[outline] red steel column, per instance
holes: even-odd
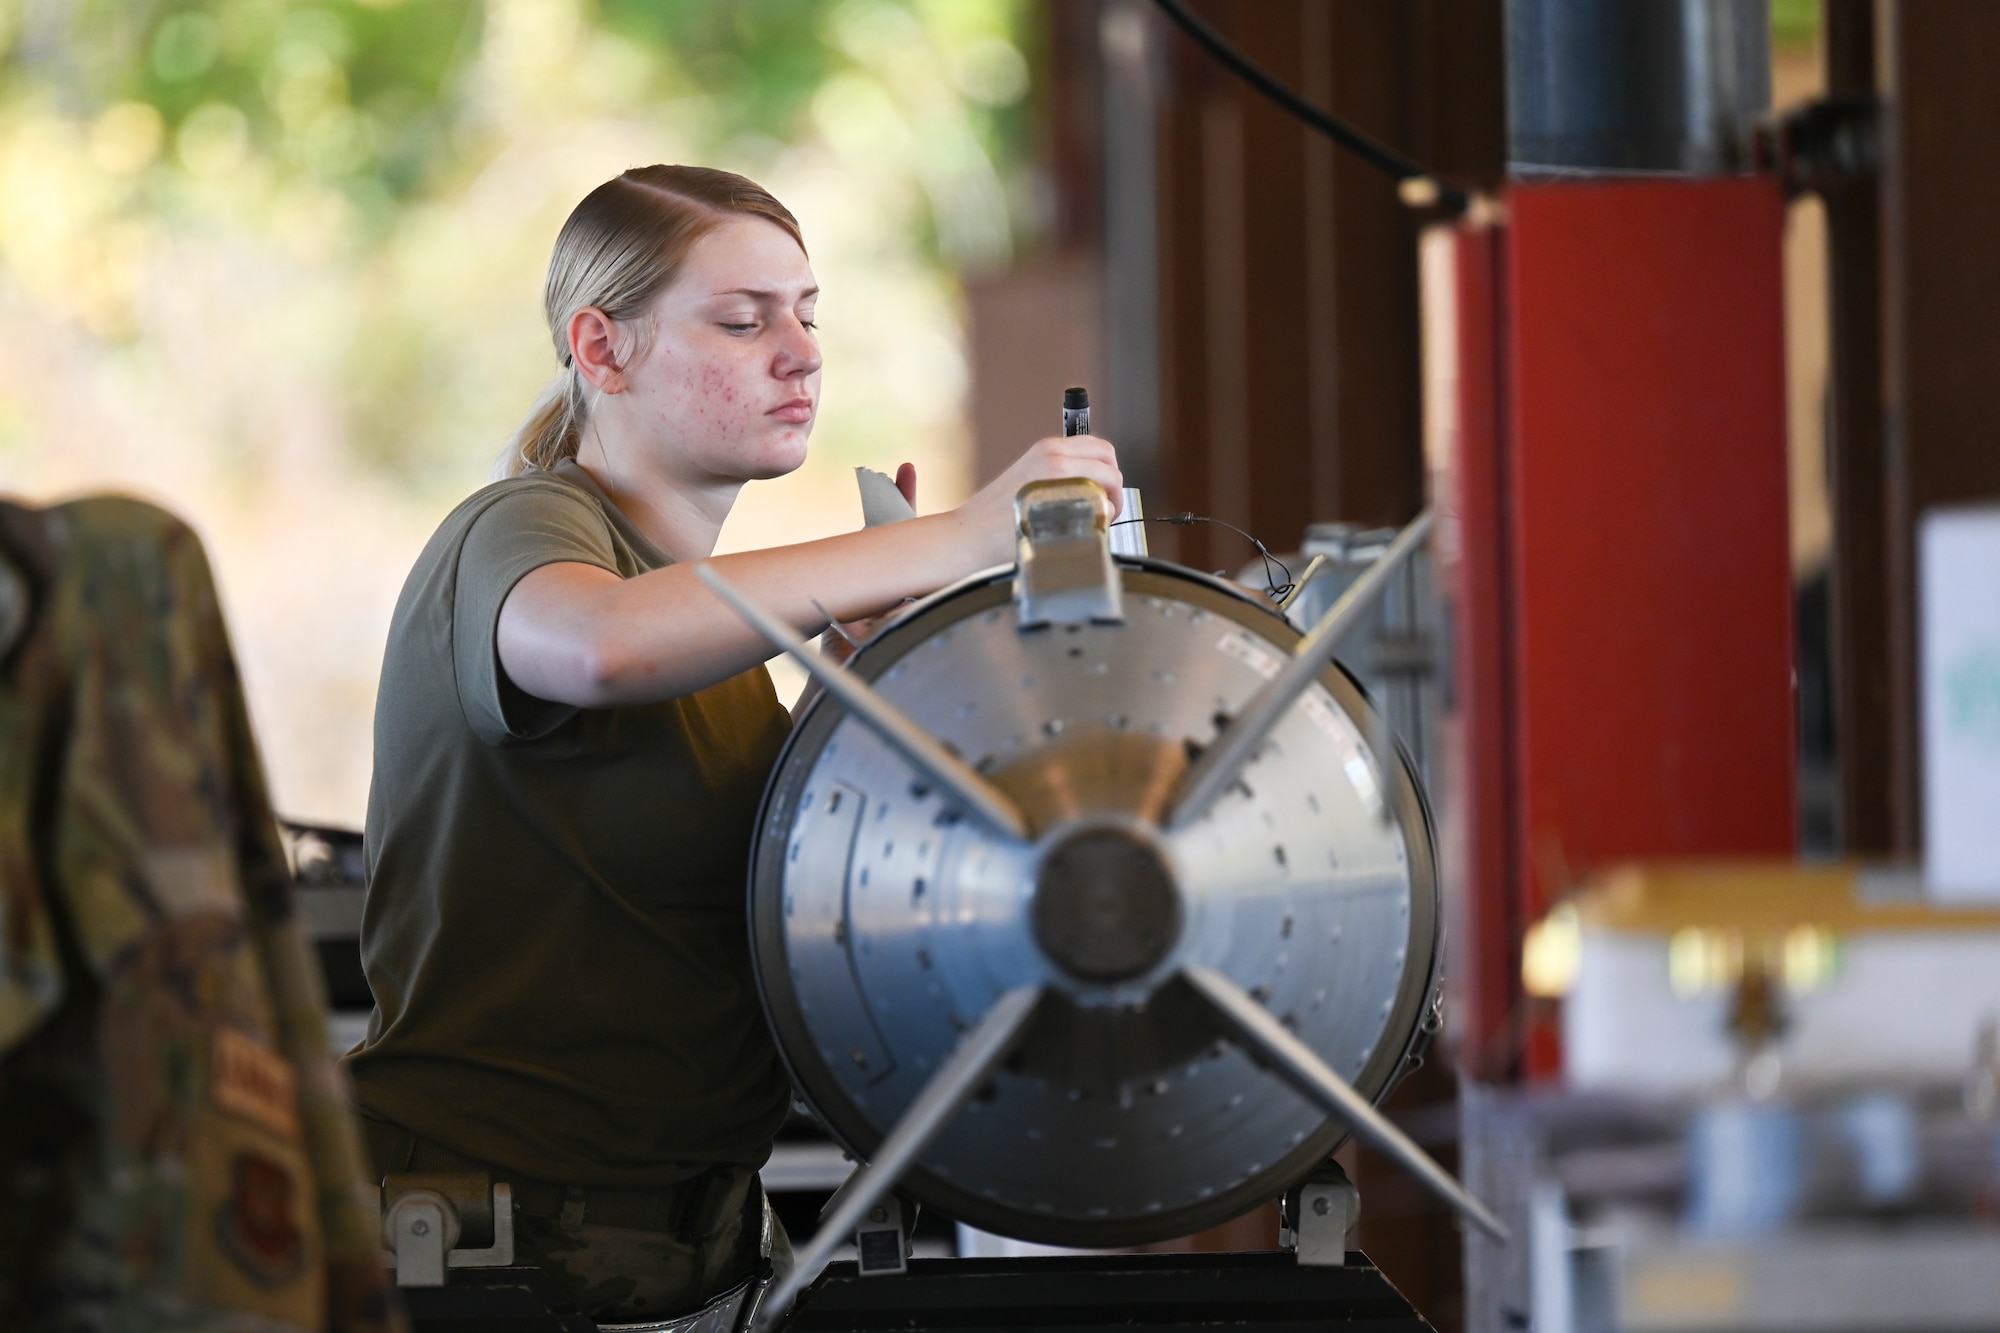
[[[1781,257],[1784,201],[1775,183],[1752,178],[1518,186],[1508,193],[1510,523],[1520,880],[1523,915],[1532,920],[1580,876],[1625,858],[1794,853],[1797,839],[1793,611],[1788,542]],[[1531,1052],[1532,1072],[1549,1072],[1547,1056]]]
[[[1788,544],[1781,261],[1782,197],[1773,182],[1748,178],[1512,185],[1494,274],[1485,274],[1481,232],[1461,232],[1459,505],[1465,534],[1460,691],[1473,787],[1468,815],[1473,1040],[1499,1037],[1502,983],[1517,998],[1520,932],[1584,875],[1627,858],[1794,853],[1797,839],[1793,610]],[[1497,385],[1479,384],[1480,292],[1498,297]],[[1545,1032],[1528,1049],[1527,1074],[1554,1074],[1561,1057]]]

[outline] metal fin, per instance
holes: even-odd
[[[797,661],[822,687],[899,754],[992,831],[1020,842],[1030,835],[1025,818],[1014,803],[852,672],[815,652],[793,629],[756,604],[706,562],[695,565],[696,576],[771,644]]]
[[[794,1269],[764,1307],[761,1317],[770,1324],[780,1319],[800,1292],[818,1276],[834,1250],[850,1238],[858,1221],[895,1186],[900,1178],[1005,1059],[1026,1030],[1045,993],[1040,986],[1024,986],[1006,992],[959,1041],[952,1054],[924,1086],[871,1159],[842,1186],[842,1197],[795,1259]]]
[[[1510,1232],[1497,1216],[1346,1082],[1236,983],[1215,970],[1189,966],[1180,974],[1244,1042],[1256,1058],[1292,1083],[1300,1092],[1346,1122],[1356,1137],[1394,1161],[1399,1167],[1497,1241],[1506,1242]]]
[[[1184,775],[1164,825],[1171,832],[1193,824],[1229,785],[1258,749],[1278,721],[1329,664],[1333,647],[1361,616],[1369,611],[1392,577],[1430,534],[1434,513],[1428,508],[1402,531],[1380,557],[1344,593],[1298,645],[1279,671],[1249,700]]]

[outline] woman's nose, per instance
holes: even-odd
[[[795,377],[808,375],[820,369],[822,359],[815,335],[800,321],[792,318],[784,331],[776,356],[774,370],[780,377]]]

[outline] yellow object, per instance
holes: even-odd
[[[1536,998],[1557,998],[1567,993],[1574,983],[1581,959],[1581,919],[1574,905],[1563,903],[1554,908],[1543,920],[1530,928],[1524,941],[1522,971],[1523,989]]]
[[[1873,871],[1851,863],[1804,865],[1792,861],[1640,862],[1618,868],[1590,882],[1528,930],[1523,949],[1523,988],[1539,998],[1565,995],[1576,980],[1586,930],[1662,936],[1667,939],[1670,985],[1682,997],[1736,987],[1749,959],[1795,994],[1826,986],[1838,971],[1843,937],[1874,932],[2000,931],[2000,910],[1941,904],[1901,892],[1870,894]],[[1886,878],[1874,882],[1901,888]]]
[[[1630,933],[1670,935],[1684,928],[1723,930],[1763,936],[1784,935],[1796,927],[1808,927],[1841,936],[1878,931],[2000,931],[2000,909],[1970,909],[1901,894],[1873,897],[1867,892],[1874,872],[1852,863],[1802,865],[1793,861],[1640,862],[1616,869],[1591,882],[1572,898],[1584,926]]]

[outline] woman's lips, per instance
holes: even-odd
[[[804,424],[812,419],[814,408],[812,400],[803,398],[794,400],[772,410],[768,414],[781,421],[796,424]]]

